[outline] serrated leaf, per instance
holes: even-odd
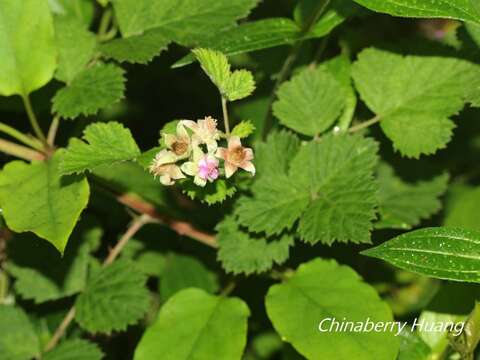
[[[56,53],[53,22],[47,0],[3,0],[0,9],[0,69],[0,95],[7,96],[16,94],[24,96],[43,86],[52,79],[56,66]]]
[[[284,125],[302,134],[313,136],[321,133],[330,127],[339,116],[345,105],[344,96],[344,92],[339,84],[332,75],[320,69],[313,69],[307,68],[287,82],[282,85],[277,92],[278,99],[273,105],[273,113],[280,121]]]
[[[293,237],[289,235],[284,235],[280,237],[267,239],[259,236],[254,236],[239,228],[233,218],[227,217],[216,228],[218,232],[217,239],[219,246],[218,259],[226,271],[236,274],[243,273],[247,275],[254,273],[260,273],[268,270],[275,264],[281,264],[287,260],[289,256],[289,249],[294,243]]]
[[[362,254],[382,259],[404,269],[432,277],[457,281],[480,282],[480,232],[458,228],[451,228],[439,227],[437,228],[428,228],[417,230],[401,235],[374,248],[363,251]]]
[[[212,294],[218,291],[219,286],[216,274],[208,269],[198,260],[193,257],[173,254],[167,260],[164,270],[160,279],[160,294],[162,301],[165,301],[180,291],[187,288],[194,287],[205,291]]]
[[[358,136],[341,136],[329,135],[323,137],[320,142],[311,142],[301,148],[298,154],[292,161],[290,171],[290,177],[297,180],[309,193],[312,199],[311,203],[300,220],[298,231],[302,240],[312,243],[320,241],[327,244],[331,244],[335,241],[344,242],[351,241],[355,243],[370,242],[370,232],[375,215],[375,209],[378,203],[377,196],[378,185],[374,179],[374,169],[376,165],[378,145],[371,139]]]
[[[99,49],[103,56],[107,58],[112,58],[120,62],[124,62],[145,64],[149,62],[167,48],[169,41],[162,32],[156,29],[152,29],[142,34],[125,38],[120,38],[111,40],[100,45]]]
[[[24,311],[21,308],[7,305],[0,304],[0,332],[3,336],[0,336],[0,354],[3,360],[26,360],[34,357],[38,357],[40,353],[40,345],[39,340],[35,332],[33,327]]]
[[[272,286],[269,290],[265,300],[267,313],[275,328],[284,341],[291,343],[299,353],[309,359],[368,360],[373,359],[394,359],[398,351],[399,343],[393,332],[385,331],[378,332],[370,331],[320,331],[320,321],[326,321],[322,325],[322,329],[328,328],[333,319],[340,321],[345,318],[354,323],[359,322],[365,323],[367,318],[374,323],[393,321],[392,314],[387,304],[383,302],[373,288],[362,281],[359,275],[348,266],[338,265],[335,261],[317,259],[301,265],[291,277],[281,284]],[[332,344],[341,344],[341,346],[332,346]]]
[[[255,82],[253,76],[251,72],[246,70],[234,70],[231,74],[226,84],[225,92],[226,98],[230,101],[234,101],[242,99],[251,95],[255,88]]]
[[[121,32],[124,37],[140,34],[147,30],[155,28],[164,33],[165,37],[184,46],[191,45],[209,37],[214,33],[234,26],[235,20],[246,16],[253,7],[257,4],[257,0],[234,0],[225,2],[210,0],[112,0]]]
[[[20,161],[13,161],[7,164],[0,173],[0,205],[2,209],[2,214],[9,228],[16,232],[30,231],[53,244],[62,254],[69,237],[83,210],[87,205],[89,197],[89,184],[83,176],[62,176],[59,170],[59,163],[64,151],[57,151],[54,156],[47,161],[27,163]]]
[[[84,130],[83,137],[84,141],[74,138],[70,139],[69,145],[62,158],[61,165],[61,171],[64,174],[79,173],[89,170],[93,170],[102,165],[109,165],[117,162],[136,159],[135,158],[140,155],[140,150],[132,136],[130,130],[126,128],[121,124],[116,122],[110,122],[106,123],[95,123],[90,125]]]
[[[460,111],[466,102],[471,100],[479,86],[480,68],[463,60],[440,57],[403,56],[376,49],[370,48],[359,54],[357,62],[353,64],[352,73],[357,88],[362,98],[381,121],[381,126],[386,135],[393,141],[394,147],[407,157],[417,158],[422,154],[433,154],[439,149],[444,148],[451,138],[454,124],[449,118]]]
[[[215,84],[222,94],[226,93],[226,88],[231,74],[230,65],[226,56],[222,53],[218,51],[202,48],[192,50],[192,51],[196,57],[205,73],[209,76],[210,80]]]
[[[447,174],[440,175],[428,181],[420,181],[414,184],[405,183],[401,178],[395,176],[393,169],[388,164],[381,164],[378,170],[379,192],[379,209],[380,217],[379,221],[375,223],[375,227],[379,229],[385,228],[406,229],[410,229],[414,226],[418,225],[422,219],[427,219],[441,209],[441,203],[439,198],[447,189],[449,177]]]
[[[447,1],[443,0],[353,0],[358,3],[372,10],[386,13],[397,16],[408,17],[435,18],[450,18],[480,23],[480,7],[471,0],[451,0]]]
[[[159,358],[182,360],[187,360],[194,354],[197,359],[211,359],[213,353],[217,359],[241,360],[246,341],[247,321],[250,312],[246,304],[238,298],[229,298],[222,296],[212,296],[199,289],[192,288],[181,291],[171,298],[162,308],[155,323],[147,329],[135,351],[134,360],[148,360],[154,358]]]
[[[44,354],[42,358],[44,360],[101,360],[104,355],[98,346],[86,340],[80,339],[71,339],[63,342],[58,345],[52,350]]]
[[[255,164],[257,171],[257,176],[270,175],[287,175],[290,161],[297,153],[300,147],[300,139],[294,134],[286,130],[278,132],[271,132],[268,136],[266,141],[257,144],[255,150]]]
[[[190,181],[181,183],[182,190],[190,199],[194,200],[198,200],[209,205],[213,205],[222,202],[231,197],[236,193],[236,188],[230,181],[222,179],[217,179],[214,183],[209,183],[204,187],[200,187],[196,185]]]
[[[56,44],[58,52],[58,67],[55,76],[57,79],[66,83],[71,83],[77,74],[82,71],[92,58],[96,47],[96,38],[94,34],[89,31],[81,21],[74,18],[70,18],[61,16],[57,16],[54,21],[55,29]]]
[[[152,244],[152,243],[133,238],[126,245],[121,254],[121,258],[133,261],[138,269],[147,276],[157,277],[161,276],[166,266],[167,258],[162,248],[159,248],[158,243]]]
[[[147,310],[149,305],[150,299],[149,293],[145,285],[146,280],[146,276],[139,272],[131,261],[121,260],[117,260],[112,264],[103,268],[92,276],[89,280],[85,289],[77,298],[75,303],[76,311],[75,318],[82,327],[92,333],[110,333],[113,331],[121,331],[126,329],[128,325],[132,325],[140,320]]]
[[[97,64],[79,72],[70,84],[57,92],[53,99],[53,112],[57,113],[64,118],[68,118],[72,119],[82,115],[94,115],[101,109],[111,105],[121,100],[124,94],[125,84],[124,71],[118,66],[111,64]]]
[[[49,244],[40,241],[33,235],[28,234],[16,236],[13,241],[8,244],[9,259],[6,267],[8,271],[15,279],[14,287],[16,292],[24,299],[32,299],[37,303],[63,298],[79,292],[84,288],[87,278],[90,252],[94,250],[102,235],[102,230],[90,221],[82,221],[74,232],[63,257],[58,254]]]
[[[252,134],[255,130],[255,127],[252,122],[248,120],[244,120],[239,123],[235,126],[231,132],[231,136],[237,136],[242,139],[246,138]]]

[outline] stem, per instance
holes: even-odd
[[[152,219],[147,215],[143,215],[136,218],[132,223],[124,234],[111,251],[103,263],[103,266],[107,266],[113,262],[118,256],[127,243],[145,224],[149,223]],[[54,348],[65,333],[67,329],[70,324],[74,319],[76,310],[75,311],[75,306],[72,306],[56,330],[54,334],[45,347],[43,352],[46,352]]]
[[[45,160],[45,155],[37,151],[29,148],[6,140],[0,139],[0,151],[10,155],[12,155],[22,159],[30,161],[35,160]]]
[[[100,41],[102,41],[109,28],[112,18],[112,11],[110,8],[106,10],[103,13],[101,18],[97,36]]]
[[[221,98],[223,115],[225,131],[226,135],[229,136],[230,134],[230,130],[228,113],[227,104],[227,100],[222,94]]]
[[[225,297],[231,294],[232,292],[236,287],[236,282],[232,281],[228,283],[225,288],[221,291],[220,296],[224,296]]]
[[[381,121],[381,117],[378,115],[373,118],[367,121],[361,123],[355,126],[351,127],[348,131],[352,133],[363,129],[373,125]]]
[[[53,119],[48,132],[47,137],[47,144],[51,147],[55,146],[54,145],[56,134],[58,129],[60,116],[58,115],[56,115]]]
[[[12,127],[6,124],[2,123],[0,123],[0,132],[2,132],[12,137],[26,145],[27,145],[37,150],[42,151],[43,147],[41,143],[36,139],[24,134]]]
[[[273,88],[271,95],[270,95],[267,113],[264,121],[264,125],[262,137],[265,139],[272,125],[272,106],[276,97],[276,93],[279,87],[286,79],[290,73],[291,69],[297,58],[303,43],[303,39],[306,34],[308,34],[329,5],[332,0],[324,0],[313,14],[307,23],[303,27],[297,41],[293,45],[281,69]]]
[[[44,145],[48,145],[44,134],[40,127],[32,107],[29,96],[25,95],[26,96],[22,96],[22,97],[27,114],[31,125],[37,137],[41,140]]]

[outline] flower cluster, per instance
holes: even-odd
[[[211,117],[207,117],[196,122],[189,120],[182,120],[178,122],[175,134],[161,134],[166,148],[157,153],[150,166],[150,172],[155,176],[159,176],[162,185],[173,185],[177,180],[192,176],[195,184],[203,187],[209,182],[213,182],[223,174],[229,179],[240,167],[254,175],[255,168],[252,162],[254,157],[252,149],[243,147],[238,136],[231,136],[227,138],[227,148],[219,147],[218,143],[221,139],[221,133],[217,128],[217,121]],[[223,163],[224,171],[220,168],[220,159]]]

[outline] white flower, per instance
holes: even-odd
[[[192,147],[192,141],[182,121],[179,121],[176,128],[176,134],[163,134],[164,141],[167,148],[171,150],[176,156],[176,160],[187,158],[190,155]]]
[[[176,161],[177,156],[172,152],[164,149],[157,153],[149,168],[150,173],[152,173],[155,177],[160,176],[160,182],[164,185],[169,186],[174,184],[176,180],[181,179],[186,177],[181,171],[180,167],[173,163]]]
[[[181,123],[185,126],[193,131],[193,141],[195,145],[202,144],[206,144],[209,153],[214,153],[217,148],[217,142],[220,138],[220,133],[217,128],[217,120],[213,119],[214,118],[208,116],[196,122],[189,120],[182,120]]]
[[[186,174],[194,177],[194,183],[199,186],[206,186],[207,181],[212,182],[216,180],[219,175],[218,166],[219,162],[213,155],[209,154],[204,154],[198,146],[193,149],[193,158],[191,162],[186,162],[181,166],[181,170]]]
[[[239,168],[241,168],[249,172],[253,175],[255,175],[255,167],[251,161],[254,157],[252,149],[243,147],[240,140],[239,136],[231,136],[228,140],[228,148],[218,148],[218,149],[215,155],[217,157],[224,160],[225,174],[227,178],[231,177]]]

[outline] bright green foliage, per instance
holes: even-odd
[[[386,135],[393,141],[394,147],[406,156],[417,158],[422,154],[433,154],[439,149],[444,148],[451,138],[454,124],[449,117],[459,112],[467,101],[472,100],[472,93],[479,87],[480,67],[459,59],[437,57],[403,56],[371,48],[360,53],[358,60],[353,66],[352,74],[361,97],[381,121],[381,126]]]
[[[58,299],[69,296],[83,290],[87,279],[88,267],[91,252],[96,248],[102,235],[102,230],[98,227],[94,226],[91,221],[82,221],[73,234],[62,258],[49,244],[39,241],[34,235],[19,235],[8,245],[9,259],[7,263],[7,270],[16,280],[14,284],[16,292],[26,299],[31,299],[38,303]]]
[[[211,359],[213,354],[216,359],[240,360],[246,343],[247,319],[249,312],[247,305],[241,300],[237,298],[228,298],[221,296],[213,296],[199,289],[192,288],[181,291],[171,298],[162,308],[155,323],[145,332],[136,350],[134,360],[166,359],[187,360],[193,356],[197,359]]]
[[[465,27],[468,33],[471,37],[475,44],[480,47],[480,25],[473,23],[467,23],[466,22]]]
[[[56,44],[58,52],[58,67],[55,76],[55,78],[68,84],[72,82],[76,75],[81,72],[92,58],[96,48],[96,40],[95,35],[86,29],[83,23],[78,19],[58,16],[54,18],[55,28]]]
[[[339,116],[345,105],[344,98],[345,94],[342,88],[332,75],[320,69],[314,69],[307,68],[280,87],[277,93],[278,99],[273,105],[273,112],[282,124],[300,133],[312,136],[317,135],[328,129]]]
[[[202,68],[219,90],[222,96],[231,101],[239,100],[248,96],[252,93],[255,88],[255,83],[252,74],[246,70],[236,70],[231,73],[230,65],[226,56],[220,52],[213,50],[200,48],[193,50],[193,52],[200,63]]]
[[[384,228],[409,229],[419,224],[422,219],[426,219],[438,212],[441,208],[441,203],[439,197],[445,193],[448,185],[449,176],[446,174],[440,175],[428,181],[421,181],[415,184],[410,184],[405,182],[394,174],[394,170],[388,164],[381,164],[378,170],[378,179],[380,188],[379,193],[379,207],[380,219],[375,225],[376,228]]]
[[[89,186],[85,178],[80,176],[72,176],[62,177],[59,171],[59,163],[64,151],[58,151],[50,160],[42,162],[35,162],[28,164],[22,161],[13,161],[7,164],[0,173],[0,204],[3,210],[2,214],[9,228],[17,232],[31,231],[52,243],[59,251],[63,253],[69,237],[82,211],[86,207],[89,196]]]
[[[36,334],[27,316],[21,308],[0,304],[0,335],[0,353],[2,360],[24,360],[39,356],[40,351],[40,345]]]
[[[199,201],[205,203],[209,205],[213,205],[222,202],[231,197],[236,193],[236,188],[230,181],[222,179],[217,179],[214,183],[209,183],[204,187],[199,187],[194,184],[187,182],[182,184],[182,190],[190,199]]]
[[[55,15],[64,17],[76,20],[80,20],[83,25],[87,28],[90,26],[95,14],[95,4],[90,0],[48,0],[51,10]]]
[[[123,98],[125,87],[124,71],[118,66],[111,64],[98,64],[80,71],[71,83],[57,92],[53,99],[53,112],[57,113],[64,118],[75,118],[81,115],[94,115],[101,109],[111,105],[119,101]]]
[[[112,0],[116,15],[123,37],[140,34],[147,30],[156,28],[168,38],[182,45],[191,45],[209,37],[213,33],[231,27],[235,24],[235,20],[246,16],[256,4],[258,0],[233,0],[227,2],[212,0]]]
[[[48,83],[52,79],[56,66],[56,54],[53,23],[47,0],[2,0],[0,8],[0,69],[0,95],[8,96],[16,94],[21,95],[26,95]]]
[[[121,258],[133,261],[138,270],[139,270],[147,276],[158,277],[162,275],[166,266],[167,260],[165,254],[161,250],[154,247],[149,247],[145,241],[135,239],[131,239],[124,248],[121,254]]]
[[[84,141],[74,138],[71,139],[67,150],[62,158],[61,166],[61,170],[63,174],[80,173],[88,170],[92,170],[102,165],[106,165],[121,161],[132,160],[140,155],[140,151],[129,130],[119,123],[115,122],[110,122],[106,123],[95,123],[89,126],[84,130],[83,137]]]
[[[444,225],[448,227],[458,227],[480,231],[480,223],[478,219],[480,200],[480,188],[476,187],[476,188],[467,189],[455,197],[449,207],[445,218]]]
[[[286,175],[288,172],[290,160],[296,155],[300,146],[300,141],[297,136],[290,132],[287,131],[271,132],[266,141],[258,144],[255,149],[255,163],[257,171],[257,176]]]
[[[400,332],[400,348],[398,356],[398,360],[427,360],[430,354],[431,350],[429,346],[419,337],[417,333],[410,330],[412,329],[408,329]]]
[[[334,318],[340,321],[344,318],[354,322],[359,321],[364,322],[368,318],[375,323],[381,321],[392,321],[391,309],[380,298],[373,288],[363,282],[359,275],[349,267],[338,265],[335,261],[318,259],[300,265],[296,272],[283,283],[271,287],[266,297],[266,308],[268,316],[283,340],[292,344],[296,350],[309,359],[368,360],[373,359],[395,359],[398,349],[398,338],[388,331],[382,332],[367,331],[355,332],[320,332],[319,327],[319,322],[327,318]],[[323,325],[324,330],[331,323],[327,321]]]
[[[401,235],[378,246],[364,251],[363,254],[385,260],[401,268],[429,276],[444,279],[471,282],[480,282],[480,269],[478,265],[480,260],[480,233],[476,231],[457,228],[449,228],[440,227],[436,228],[426,228],[414,231]]]
[[[480,8],[475,4],[475,0],[391,0],[353,0],[358,3],[372,10],[380,12],[384,12],[392,15],[406,17],[418,17],[425,18],[429,17],[438,18],[452,18],[461,20],[472,21],[480,23]]]
[[[103,268],[97,272],[89,279],[86,287],[83,293],[78,296],[75,303],[76,309],[76,314],[75,318],[83,328],[93,333],[109,333],[124,330],[130,325],[139,321],[148,309],[150,298],[148,290],[145,286],[146,276],[136,269],[134,263],[124,260],[117,260],[112,264]]]
[[[255,130],[255,127],[251,121],[247,120],[248,121],[242,121],[235,126],[231,132],[232,137],[233,136],[237,136],[242,139],[242,138],[246,138],[252,134]]]
[[[218,255],[218,259],[226,271],[236,274],[243,273],[247,275],[254,273],[260,273],[269,270],[275,264],[281,264],[287,260],[289,255],[289,249],[293,245],[294,241],[293,237],[287,234],[280,237],[266,239],[249,233],[239,228],[233,218],[228,217],[215,227],[218,232],[217,239],[219,246]]]
[[[100,360],[103,358],[103,354],[101,350],[94,344],[86,340],[80,339],[74,339],[72,340],[67,340],[61,343],[56,347],[52,350],[46,353],[42,359],[45,360]]]
[[[152,60],[155,56],[159,55],[161,51],[166,49],[169,41],[162,32],[157,29],[152,29],[143,34],[124,38],[120,38],[112,40],[101,45],[99,48],[103,56],[107,58],[112,58],[118,61],[123,62],[146,64]]]
[[[418,328],[418,335],[423,341],[428,346],[432,349],[438,350],[436,349],[446,348],[448,343],[448,331],[429,331],[425,329]],[[438,313],[431,311],[422,311],[418,320],[427,323],[444,323],[451,322],[455,323],[465,321],[465,315],[458,315],[442,313]]]
[[[192,287],[202,289],[210,293],[215,293],[219,287],[216,274],[205,267],[201,262],[194,258],[189,256],[176,255],[172,255],[166,260],[166,265],[160,280],[160,294],[162,301],[165,301],[178,292],[184,289]]]

